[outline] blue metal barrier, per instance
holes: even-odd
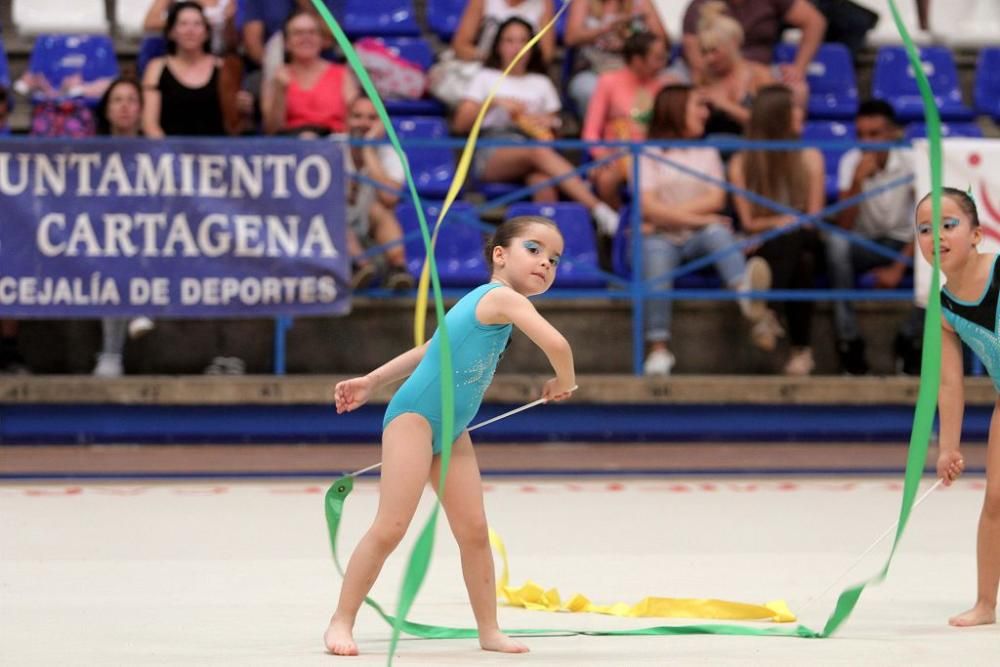
[[[579,140],[561,140],[546,142],[483,139],[476,147],[507,147],[546,146],[554,149],[581,150],[610,147],[615,152],[603,158],[585,161],[571,171],[530,186],[525,186],[474,207],[475,214],[498,208],[530,196],[573,176],[580,176],[625,157],[631,158],[631,178],[628,186],[632,202],[629,222],[632,252],[631,273],[628,279],[599,269],[597,275],[619,289],[553,289],[542,298],[606,298],[631,301],[633,324],[633,371],[640,375],[644,351],[643,328],[645,300],[733,300],[741,298],[756,298],[781,300],[910,301],[913,297],[912,290],[845,290],[813,289],[739,293],[726,289],[653,289],[650,285],[684,276],[712,264],[721,257],[810,225],[826,233],[846,237],[850,242],[892,260],[912,266],[912,259],[824,220],[883,192],[912,184],[913,175],[898,178],[880,187],[828,205],[815,214],[808,214],[688,168],[649,148],[712,147],[721,151],[758,150],[796,150],[808,147],[834,149],[861,147],[861,143],[848,140],[815,140],[768,142],[730,138],[638,142],[624,141],[587,142]],[[730,247],[685,263],[666,274],[642,280],[642,250],[639,157],[658,161],[778,213],[793,217],[792,224],[739,239]],[[407,149],[425,147],[461,149],[466,144],[463,139],[414,139],[403,141]],[[398,196],[401,201],[412,200],[405,188],[396,190],[357,173],[350,178]],[[442,224],[460,223],[473,225],[485,231],[493,229],[476,217],[460,212],[446,217]],[[416,236],[420,232],[411,232],[399,241],[370,248],[364,254],[372,258]],[[885,150],[908,147],[909,142],[863,143],[865,150]],[[350,145],[384,145],[386,140],[351,140]],[[377,298],[391,295],[387,290],[365,290],[366,296]],[[444,290],[447,296],[459,296],[464,290]],[[277,326],[276,336],[284,331]]]

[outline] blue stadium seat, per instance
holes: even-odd
[[[808,121],[804,124],[802,139],[837,141],[856,140],[856,133],[853,124],[836,121]],[[838,170],[840,159],[849,148],[821,148],[824,157],[825,167],[825,193],[828,201],[835,201],[839,196],[838,177]]]
[[[433,50],[426,40],[419,38],[387,38],[383,40],[386,47],[393,51],[400,57],[416,64],[425,72],[430,68],[434,60]],[[390,114],[394,116],[443,116],[446,110],[443,104],[436,100],[425,96],[423,99],[413,100],[390,99],[385,101],[385,105]]]
[[[426,9],[427,22],[430,30],[443,40],[447,42],[451,40],[458,26],[465,4],[465,0],[427,0]]]
[[[451,149],[423,146],[406,147],[407,138],[420,139],[447,139],[449,135],[445,119],[429,117],[405,117],[393,119],[393,125],[403,144],[406,151],[410,169],[420,195],[436,199],[444,199],[455,174],[455,160]]]
[[[559,265],[555,287],[605,287],[607,282],[600,274],[595,233],[589,213],[583,205],[576,203],[566,203],[544,204],[520,202],[509,206],[506,215],[507,219],[523,215],[535,215],[553,219],[562,233],[565,243],[564,252]]]
[[[5,48],[2,40],[0,40],[0,85],[9,90],[11,83],[9,73],[9,66]],[[10,106],[13,101],[13,95],[8,95],[8,106]]]
[[[371,36],[416,36],[420,34],[420,28],[416,20],[414,9],[411,0],[346,0],[342,25],[345,33],[352,38]]]
[[[483,232],[472,222],[478,219],[471,204],[455,201],[442,225],[437,243],[435,255],[438,271],[442,285],[452,287],[470,287],[485,283],[489,278],[483,253],[484,241]],[[399,205],[397,216],[405,235],[417,231],[414,237],[405,242],[408,269],[415,278],[420,275],[425,256],[425,248],[419,230],[419,222],[414,204],[409,202]],[[424,212],[427,224],[432,227],[440,212],[442,202],[424,202]]]
[[[982,130],[975,122],[958,122],[954,123],[941,123],[941,132],[942,138],[946,138],[950,137],[955,138],[961,137],[976,138],[982,138],[983,134]],[[925,123],[921,122],[909,124],[905,130],[906,139],[923,138],[927,136],[927,128]]]
[[[137,71],[137,76],[141,79],[147,66],[152,59],[166,55],[167,44],[165,38],[161,36],[145,36],[140,42],[136,65]]]
[[[974,90],[975,107],[978,112],[991,116],[996,120],[1000,121],[1000,48],[995,47],[981,49],[978,60]]]
[[[40,35],[36,40],[30,58],[28,70],[33,73],[43,74],[53,87],[58,88],[65,78],[79,73],[84,82],[92,82],[104,78],[118,77],[119,69],[113,43],[110,37],[105,35]],[[87,100],[96,104],[97,99]]]
[[[808,105],[808,117],[820,119],[853,119],[859,107],[857,84],[853,62],[849,50],[841,43],[824,43],[807,69],[807,78],[810,94]],[[793,63],[797,52],[797,45],[782,43],[776,48],[775,59],[777,63]]]
[[[907,122],[924,119],[923,106],[917,83],[903,47],[883,47],[878,50],[873,76],[872,97],[889,101],[894,108],[901,122]],[[921,47],[920,56],[942,118],[949,121],[967,121],[973,118],[973,111],[963,103],[956,66],[951,51],[944,47]]]

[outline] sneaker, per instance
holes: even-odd
[[[643,371],[645,375],[653,375],[668,376],[675,364],[675,356],[667,350],[663,349],[658,349],[649,353],[644,363]]]
[[[221,356],[216,356],[204,370],[204,374],[211,375],[241,375],[245,374],[245,362],[241,359],[237,357]]]
[[[806,347],[802,348],[793,348],[789,359],[784,368],[784,374],[792,376],[808,376],[813,370],[815,365],[811,348]]]
[[[785,331],[780,324],[773,310],[765,308],[764,313],[754,324],[751,329],[751,339],[754,346],[766,352],[771,352],[776,348],[777,340],[785,335]]]
[[[618,228],[620,220],[620,214],[604,202],[600,202],[591,210],[591,214],[599,230],[604,234],[608,236],[614,236]]]
[[[352,290],[360,290],[364,289],[370,285],[376,276],[376,271],[375,266],[369,262],[367,263],[354,265],[351,280],[351,284]]]
[[[738,292],[760,292],[770,290],[772,282],[772,274],[769,264],[762,257],[752,257],[747,261],[745,274],[742,282],[738,288]],[[743,316],[752,322],[758,322],[767,314],[767,302],[762,299],[756,299],[740,298],[738,303]]]
[[[152,331],[155,327],[154,321],[144,315],[136,318],[131,319],[128,324],[128,334],[130,338],[135,339],[139,338]]]
[[[97,363],[92,373],[96,377],[113,378],[123,376],[123,363],[121,354],[107,353],[100,353],[97,358]]]
[[[837,350],[842,370],[846,373],[852,375],[866,375],[869,371],[869,365],[866,358],[864,340],[859,338],[854,340],[844,341],[838,341],[837,346]]]
[[[407,291],[413,289],[415,282],[413,277],[404,267],[394,266],[388,269],[385,279],[385,284],[386,288],[394,291]]]

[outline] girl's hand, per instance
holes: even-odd
[[[374,388],[372,381],[366,376],[339,382],[334,389],[334,398],[337,414],[353,411],[367,402]]]
[[[543,385],[542,397],[548,402],[558,402],[569,398],[576,386],[565,387],[557,378],[552,378]]]
[[[944,450],[939,455],[937,465],[937,473],[938,477],[944,480],[944,485],[949,486],[961,475],[964,470],[964,461],[961,453],[957,450]]]

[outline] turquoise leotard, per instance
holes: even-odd
[[[941,297],[942,309],[944,317],[965,344],[969,346],[983,363],[996,388],[1000,393],[1000,269],[1000,265],[994,255],[991,277],[977,302],[962,301],[956,298],[944,286]]]
[[[475,312],[480,299],[492,289],[502,286],[498,283],[489,283],[475,288],[456,303],[445,317],[451,344],[455,384],[455,419],[452,440],[464,431],[479,409],[485,391],[491,382],[501,355],[505,349],[512,329],[511,325],[484,325],[478,321]],[[383,430],[394,419],[403,413],[416,413],[426,418],[433,430],[433,454],[439,454],[443,448],[440,376],[440,344],[438,332],[434,333],[422,361],[389,402],[383,421]]]

